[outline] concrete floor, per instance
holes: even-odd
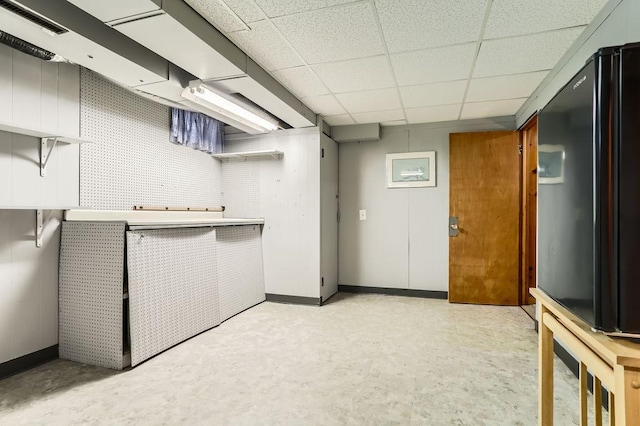
[[[0,425],[43,424],[51,425],[86,424],[207,424],[255,424],[330,425],[391,424],[442,425],[536,425],[537,338],[532,321],[521,308],[457,305],[438,300],[386,296],[337,294],[323,308],[269,303],[263,303],[129,371],[119,372],[58,360],[0,382]],[[556,425],[578,424],[577,381],[560,361],[556,361]]]

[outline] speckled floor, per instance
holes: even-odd
[[[531,319],[520,308],[455,305],[445,301],[390,296],[337,294],[324,308],[263,303],[129,371],[119,372],[58,360],[0,382],[0,425],[42,424],[51,425],[88,424],[159,424],[332,425],[391,424],[440,425],[536,425],[537,336]],[[556,361],[556,424],[565,425],[577,424],[577,381],[561,362]]]

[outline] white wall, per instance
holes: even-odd
[[[79,67],[67,64],[48,63],[0,44],[0,121],[75,136],[79,135]],[[79,168],[78,161],[79,146],[75,145],[57,144],[52,152],[45,177],[41,177],[39,163],[40,142],[38,138],[4,132],[0,132],[0,206],[65,205],[78,205]]]
[[[545,106],[554,95],[584,66],[586,60],[601,47],[614,46],[634,42],[640,42],[640,26],[638,22],[640,18],[640,0],[609,0],[601,12],[587,28],[572,47],[553,69],[516,114],[518,126],[522,126],[531,115]]]
[[[282,160],[258,159],[243,161],[230,161],[222,164],[223,205],[227,208],[225,217],[264,217],[265,223],[262,238],[266,293],[283,295],[320,298],[320,134],[318,128],[313,128],[284,130],[261,136],[238,136],[228,137],[225,152],[275,149],[285,152]]]
[[[46,177],[40,177],[39,162],[39,139],[0,131],[0,363],[54,345],[58,342],[58,301],[57,297],[60,212],[45,211],[45,215],[52,215],[44,229],[43,247],[37,248],[35,244],[35,210],[4,210],[2,207],[33,205],[45,206],[60,205],[77,205],[79,201],[79,178],[78,145],[59,145],[53,150]],[[74,135],[79,135],[79,68],[74,65],[47,63],[0,44],[0,121]]]
[[[341,220],[339,226],[339,284],[346,285],[448,291],[448,245],[449,181],[448,165],[449,155],[449,133],[509,129],[513,129],[515,125],[512,117],[404,126],[383,127],[382,140],[377,142],[356,142],[339,144],[339,185]],[[437,187],[386,189],[386,154],[391,153],[430,151],[436,150],[437,166]],[[359,221],[359,212],[365,208],[367,217],[365,221]]]

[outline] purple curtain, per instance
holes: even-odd
[[[222,153],[224,146],[224,123],[203,114],[174,108],[172,108],[171,123],[171,132],[170,139],[172,143],[183,145],[202,151],[213,154]]]

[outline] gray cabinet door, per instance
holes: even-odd
[[[180,228],[174,229],[137,230],[127,232],[127,248],[131,349],[131,361],[133,366],[187,339],[220,323],[220,312],[218,298],[216,256],[216,231],[212,228]]]
[[[125,223],[70,222],[62,223],[59,276],[59,352],[61,358],[103,367],[121,370],[124,366],[123,359],[123,307]]]
[[[237,314],[265,300],[265,290],[263,268],[261,233],[259,225],[253,226],[238,226],[222,227],[217,230],[217,251],[218,285],[221,320],[224,321]]]

